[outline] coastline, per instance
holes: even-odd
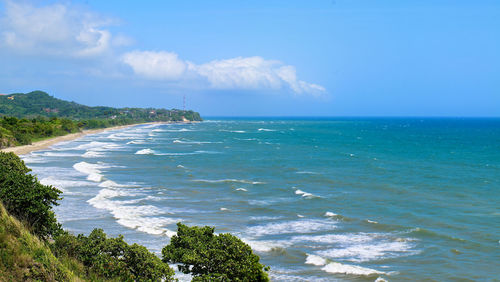
[[[73,133],[61,136],[58,136],[43,140],[35,142],[30,145],[24,145],[5,148],[0,150],[0,151],[5,152],[12,152],[18,155],[23,155],[31,153],[31,152],[46,149],[53,145],[61,142],[70,141],[83,137],[90,134],[95,134],[107,131],[127,128],[139,125],[150,124],[170,124],[174,122],[149,122],[147,123],[142,123],[123,125],[105,128],[85,130],[81,131],[82,132]]]

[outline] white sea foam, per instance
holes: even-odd
[[[258,131],[270,132],[277,131],[275,130],[263,128],[259,128]]]
[[[327,260],[319,256],[310,254],[307,254],[306,260],[305,262],[306,264],[310,264],[318,266],[322,266],[327,264]]]
[[[96,151],[88,151],[81,156],[85,158],[90,158],[103,157],[104,155],[104,153]]]
[[[295,233],[300,234],[311,233],[315,232],[322,231],[332,230],[336,228],[335,224],[330,221],[322,220],[308,220],[301,219],[292,221],[273,222],[262,225],[254,226],[247,228],[247,233],[256,236],[274,235],[283,234],[291,234]]]
[[[229,211],[229,209],[227,208],[222,207],[221,206],[220,211]]]
[[[380,271],[368,268],[360,267],[361,266],[343,264],[335,262],[331,262],[326,265],[321,269],[325,271],[325,272],[332,273],[341,274],[360,275],[367,276],[380,274],[384,274],[386,273]]]
[[[246,133],[246,131],[242,130],[220,130],[218,131],[225,132],[240,133]]]
[[[182,165],[177,165],[177,168],[181,168],[186,169],[186,167]]]
[[[319,196],[303,191],[299,189],[298,188],[295,192],[295,194],[300,195],[305,198],[318,198]]]
[[[85,162],[80,162],[73,165],[73,168],[78,171],[88,175],[87,179],[91,181],[98,182],[102,181],[103,175],[102,177],[100,169],[104,167],[101,165],[96,164],[92,164]]]
[[[21,158],[26,164],[33,163],[45,163],[49,161],[47,159],[42,157],[38,155],[23,155],[25,156],[21,156]]]
[[[338,216],[338,214],[328,211],[323,215],[326,217],[334,217]]]
[[[318,251],[317,254],[334,259],[342,259],[355,262],[362,262],[382,259],[409,255],[419,253],[413,247],[412,240],[407,240],[400,238],[393,238],[390,234],[376,233],[352,233],[348,234],[336,234],[301,236],[294,236],[289,240],[294,243],[313,242],[319,244],[324,244],[334,248]]]
[[[359,266],[353,265],[342,264],[337,262],[329,262],[323,257],[317,255],[307,254],[305,263],[314,265],[319,266],[323,266],[322,270],[329,273],[343,274],[356,275],[362,275],[366,276],[378,274],[385,274],[387,273],[376,270]]]
[[[242,191],[247,192],[248,190],[244,188],[239,188],[235,189],[238,191]]]
[[[248,180],[234,179],[229,179],[211,180],[200,179],[196,179],[191,181],[193,181],[193,182],[212,183],[239,183],[250,184],[254,185],[265,184],[265,182],[252,181]]]
[[[172,141],[173,143],[184,144],[210,144],[217,143],[221,143],[223,142],[218,142],[202,141],[187,141],[176,139]]]
[[[145,142],[145,140],[133,140],[126,143],[127,144],[144,144]]]
[[[151,149],[147,148],[148,149],[142,149],[137,151],[135,154],[142,155],[151,154],[155,154],[155,151]]]
[[[63,191],[65,194],[70,193],[64,188],[69,188],[87,186],[93,186],[94,184],[90,182],[84,181],[73,180],[57,178],[53,176],[50,176],[43,178],[39,181],[44,185],[51,185]]]
[[[84,144],[82,144],[74,148],[74,149],[79,150],[85,150],[98,147],[102,147],[107,145],[111,145],[113,143],[106,142],[92,141],[92,142]]]
[[[166,132],[166,130],[162,129],[153,129],[152,132]]]
[[[298,171],[295,173],[300,174],[307,174],[316,175],[321,174],[316,172],[310,171]]]
[[[297,217],[302,218],[306,217],[305,216],[298,214],[297,213]]]
[[[282,241],[274,241],[258,240],[254,240],[242,237],[241,240],[247,244],[252,248],[252,250],[259,252],[268,252],[281,248],[285,248],[291,244],[286,243],[288,242]]]
[[[371,221],[373,220],[366,219],[366,222],[374,224],[378,224],[378,222],[376,221]]]
[[[178,221],[178,219],[163,217],[158,216],[165,212],[157,207],[150,205],[134,205],[143,200],[144,199],[138,198],[130,200],[116,200],[115,197],[129,197],[133,196],[138,197],[137,193],[131,193],[130,189],[121,189],[117,187],[131,187],[131,185],[124,185],[112,181],[108,181],[101,183],[100,187],[107,187],[99,191],[99,192],[96,196],[87,202],[96,208],[110,211],[111,213],[118,223],[126,227],[150,234],[172,236],[176,233],[164,227],[167,225]]]
[[[389,282],[387,280],[381,277],[379,277],[373,282]]]

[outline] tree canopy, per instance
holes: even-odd
[[[267,274],[268,267],[260,264],[258,256],[254,254],[249,246],[238,238],[230,234],[214,234],[215,228],[207,226],[203,227],[189,227],[181,223],[177,223],[178,228],[177,235],[173,236],[169,245],[163,248],[162,253],[163,257],[163,261],[171,263],[179,263],[178,267],[181,272],[191,274],[196,278],[192,280],[207,281],[269,281]]]

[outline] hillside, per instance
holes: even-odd
[[[119,118],[142,119],[146,119],[168,121],[182,121],[183,117],[188,120],[193,121],[201,121],[199,113],[191,111],[186,111],[174,109],[170,110],[165,109],[145,108],[117,108],[100,106],[92,107],[79,104],[74,102],[70,102],[53,97],[42,91],[34,91],[26,94],[21,93],[17,93],[6,95],[0,95],[0,116],[12,116],[20,118],[45,117],[56,117],[67,118],[76,120],[87,119],[114,119]]]
[[[174,109],[134,108],[91,107],[55,98],[42,91],[35,91],[26,94],[18,93],[19,94],[0,95],[0,149],[12,146],[32,144],[36,140],[78,132],[85,129],[92,129],[148,122],[202,121],[199,113],[192,111],[186,111]]]

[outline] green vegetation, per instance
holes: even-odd
[[[195,281],[269,281],[266,271],[268,268],[259,263],[259,257],[253,253],[250,247],[238,238],[230,234],[224,234],[214,235],[214,227],[191,227],[178,223],[178,230],[177,235],[173,236],[169,245],[163,248],[162,252],[164,261],[172,263],[180,263],[177,268],[184,273],[190,273],[195,276]]]
[[[95,229],[87,236],[81,235],[75,236],[62,230],[54,215],[52,209],[59,199],[61,192],[54,187],[40,184],[38,180],[15,154],[0,152],[0,281],[173,281],[174,271],[167,263],[179,263],[179,270],[193,274],[193,281],[268,281],[267,272],[268,268],[259,263],[259,257],[253,253],[250,247],[235,236],[228,234],[214,235],[214,227],[191,227],[178,223],[178,233],[162,251],[163,261],[143,246],[136,244],[128,245],[121,236],[110,238],[100,229]]]
[[[41,91],[35,91],[25,94],[13,94],[0,96],[0,149],[5,147],[30,144],[34,140],[63,135],[80,131],[84,129],[94,129],[114,126],[157,121],[171,122],[180,121],[202,121],[199,113],[191,111],[173,110],[146,108],[130,108],[92,107],[81,105],[73,102],[69,102],[52,97]]]
[[[11,116],[22,118],[32,118],[41,116],[48,117],[63,117],[75,120],[102,119],[124,119],[148,121],[182,121],[183,117],[188,120],[195,121],[200,121],[201,119],[198,113],[191,111],[185,111],[174,109],[170,110],[150,108],[121,108],[105,107],[101,106],[93,107],[82,105],[74,102],[70,102],[55,98],[42,91],[34,91],[26,94],[19,93],[0,96],[0,115]]]
[[[0,198],[8,212],[20,220],[27,223],[33,233],[44,239],[58,234],[60,227],[52,210],[52,206],[57,205],[57,201],[61,192],[52,186],[43,185],[38,181],[36,177],[27,173],[31,170],[25,166],[23,161],[19,159],[19,157],[12,153],[0,153]]]

